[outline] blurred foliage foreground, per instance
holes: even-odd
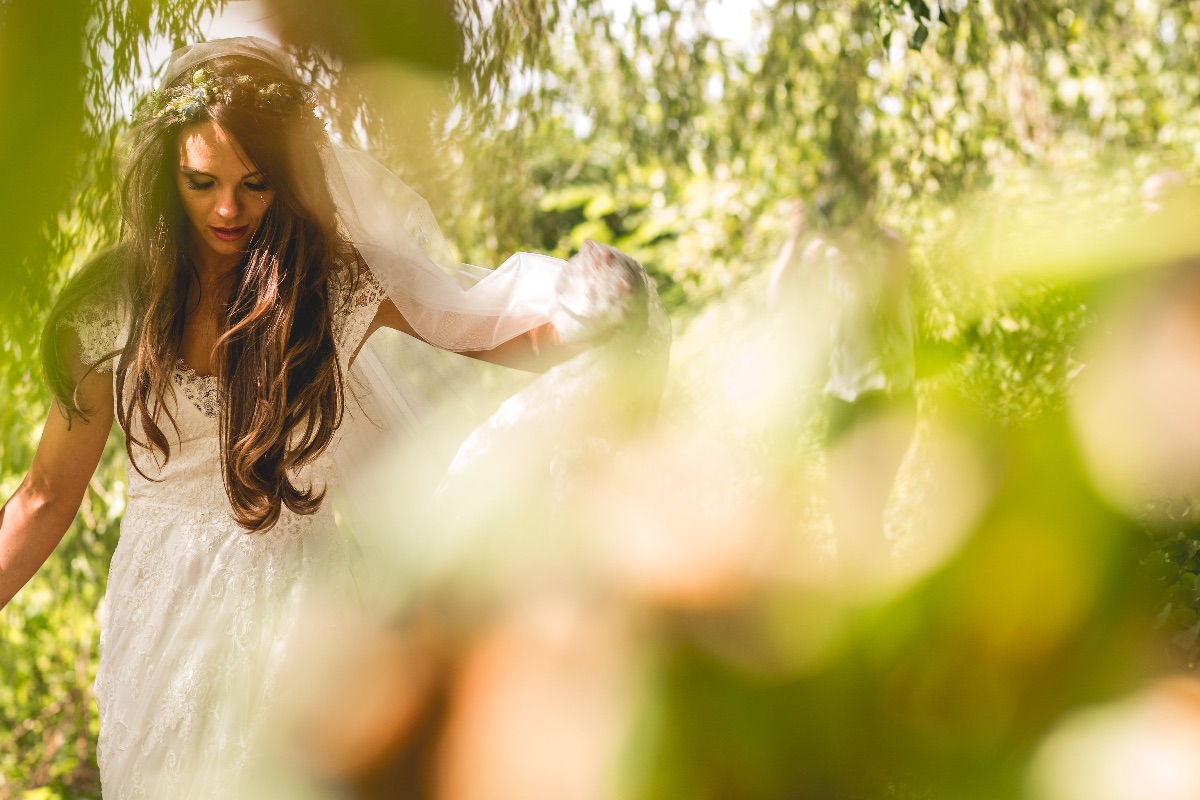
[[[1189,175],[1200,157],[1198,11],[1195,2],[779,2],[757,6],[744,43],[723,38],[700,3],[640,3],[622,24],[600,1],[457,4],[455,58],[451,83],[451,98],[434,109],[386,35],[398,21],[366,4],[274,3],[288,35],[324,89],[332,128],[359,133],[435,203],[466,260],[485,264],[516,247],[567,255],[587,236],[621,245],[649,265],[677,322],[671,378],[656,422],[635,419],[581,443],[552,478],[521,473],[519,459],[463,490],[471,499],[413,521],[404,470],[429,470],[396,455],[373,520],[362,520],[364,594],[389,613],[358,637],[313,648],[343,659],[301,676],[285,765],[265,765],[247,795],[486,798],[1194,798],[1200,796],[1200,701],[1192,674],[1200,654],[1200,426],[1200,297],[1194,199],[1184,190],[1155,212],[1139,208],[1138,183],[1166,163]],[[0,153],[16,182],[39,189],[0,202],[21,235],[6,252],[0,387],[0,493],[12,492],[27,466],[46,410],[31,342],[57,284],[113,233],[110,151],[151,40],[192,40],[216,3],[26,2],[0,3],[0,91],[6,102]],[[886,544],[868,569],[841,564],[830,518],[819,391],[824,354],[812,320],[765,310],[765,272],[786,235],[785,200],[865,204],[910,242],[919,327],[920,420],[888,503]],[[103,585],[123,506],[122,451],[116,432],[75,525],[54,557],[0,618],[0,797],[98,797],[92,682]],[[433,113],[441,162],[412,158],[428,131],[401,121]],[[111,60],[81,58],[84,33],[108,47]],[[322,64],[315,47],[341,55],[343,70]],[[62,186],[74,187],[69,207],[56,208]]]

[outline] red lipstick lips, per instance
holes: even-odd
[[[211,226],[210,227],[216,237],[224,241],[235,241],[243,237],[249,229],[248,225],[234,228],[222,228]]]

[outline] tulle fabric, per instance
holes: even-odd
[[[347,234],[404,317],[424,340],[439,348],[456,352],[487,350],[550,321],[557,302],[556,287],[564,262],[560,259],[532,253],[516,253],[493,271],[434,259],[449,250],[427,203],[380,163],[364,153],[340,146],[331,146],[326,157],[326,171],[334,199]]]

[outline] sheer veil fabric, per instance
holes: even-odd
[[[433,347],[456,352],[487,350],[551,321],[571,340],[599,340],[616,321],[601,312],[615,302],[613,280],[596,270],[566,270],[567,261],[524,251],[513,255],[493,270],[449,261],[450,250],[427,202],[389,169],[367,154],[331,140],[323,155],[326,176],[344,232],[353,243],[388,296],[421,337]],[[419,345],[400,345],[407,363],[403,370],[396,368],[396,347],[381,348],[368,341],[355,361],[355,379],[367,388],[365,405],[373,411],[374,422],[399,433],[419,429],[430,412],[429,384],[445,384],[446,362]],[[163,78],[163,86],[212,59],[237,54],[269,62],[295,78],[297,71],[291,56],[270,42],[256,37],[239,37],[195,44],[175,51]],[[646,304],[660,334],[647,337],[668,348],[670,330],[664,342],[661,335],[666,319],[651,281],[634,261],[634,280],[651,288],[648,293],[635,292],[629,301]],[[590,282],[593,290],[579,292],[579,282]],[[629,262],[611,267],[619,273]]]
[[[631,408],[653,408],[665,378],[671,336],[669,324],[651,280],[636,262],[613,249],[591,244],[569,261],[520,252],[493,270],[454,263],[428,204],[371,156],[330,142],[322,157],[342,229],[361,254],[374,280],[356,290],[335,325],[339,363],[348,373],[348,414],[328,452],[309,469],[313,481],[335,484],[349,518],[377,520],[372,536],[421,537],[428,575],[452,559],[465,542],[455,531],[487,536],[479,525],[458,525],[481,483],[499,476],[546,507],[578,456],[617,429]],[[272,531],[248,537],[232,520],[222,482],[215,410],[220,400],[217,382],[179,368],[174,377],[175,396],[164,399],[180,412],[171,460],[149,480],[128,469],[128,500],[106,592],[96,693],[101,719],[98,751],[105,798],[270,796],[247,788],[264,750],[262,735],[290,695],[283,682],[302,638],[326,637],[332,606],[359,607],[362,597],[354,559],[327,503],[313,516],[284,515]],[[435,460],[426,460],[422,444],[437,421],[440,396],[463,394],[459,357],[440,351],[486,350],[548,322],[586,350],[527,383]],[[173,53],[163,85],[214,58],[239,54],[269,62],[294,75],[292,58],[266,40],[247,37],[196,44]],[[77,317],[84,352],[109,353],[124,326],[113,308],[97,306]],[[427,344],[405,336],[361,340],[383,296],[391,299]],[[415,475],[427,501],[424,513],[400,505],[421,495],[400,483]],[[382,576],[396,584],[424,579],[417,570]],[[387,471],[388,455],[396,453],[413,469]],[[317,648],[331,649],[332,633]]]

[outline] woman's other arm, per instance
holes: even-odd
[[[76,515],[87,487],[102,454],[114,418],[112,374],[108,372],[91,371],[84,379],[80,389],[84,408],[92,412],[87,420],[76,418],[69,425],[56,400],[48,416],[32,465],[18,489],[0,510],[0,608],[4,607],[41,566],[61,540]]]

